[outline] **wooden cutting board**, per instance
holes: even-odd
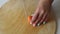
[[[52,13],[50,13],[50,16],[47,24],[39,26],[40,27],[34,27],[28,23],[27,17],[34,13],[35,10],[37,6],[39,0],[10,0],[9,2],[5,4],[1,9],[0,7],[0,33],[3,34],[55,34],[56,26],[56,22],[54,18]]]

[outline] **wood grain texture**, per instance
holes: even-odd
[[[50,13],[50,15],[51,15],[47,24],[39,26],[40,27],[34,27],[28,23],[27,17],[32,14],[33,14],[35,10],[39,0],[38,1],[36,0],[10,0],[9,2],[5,4],[1,9],[0,7],[0,33],[3,34],[55,34],[56,24],[55,19],[54,21],[54,17],[51,17],[54,15]]]

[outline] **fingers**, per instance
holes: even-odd
[[[41,19],[44,13],[44,11],[41,11],[38,17],[34,23],[33,22],[33,27],[37,26],[36,25]]]
[[[46,17],[45,22],[44,20],[41,24],[40,21],[38,24],[37,22],[37,26],[40,26],[42,24],[45,24],[47,20],[47,19]]]
[[[43,22],[43,24],[46,24],[48,18],[46,18]]]
[[[40,22],[41,24],[47,17],[47,11],[43,16]]]
[[[37,26],[41,25],[43,23],[44,25],[47,20],[47,16],[48,18],[47,11],[43,16],[41,20],[38,22]]]
[[[49,13],[46,18],[43,22],[43,24],[46,24],[48,21]]]
[[[33,24],[36,20],[38,16],[38,13],[34,14],[30,22],[30,24]]]
[[[39,9],[38,7],[35,13],[34,13],[32,18],[30,22],[30,24],[33,24],[35,22],[39,15]]]

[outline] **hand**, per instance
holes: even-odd
[[[36,10],[30,22],[30,24],[32,24],[34,28],[39,22],[41,24],[42,23],[46,21],[47,21],[49,12],[49,6],[45,5],[39,5]]]

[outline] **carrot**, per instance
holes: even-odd
[[[28,16],[28,20],[29,24],[32,18],[32,16]]]

